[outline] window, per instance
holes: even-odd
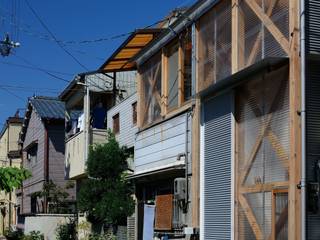
[[[179,45],[180,44],[176,43],[175,44],[167,48],[167,91],[168,103],[167,101],[168,110],[175,108],[178,106],[178,93],[179,73]]]
[[[141,116],[143,125],[147,125],[156,121],[161,117],[161,112],[162,100],[161,96],[162,88],[161,82],[162,78],[161,69],[162,64],[161,63],[161,53],[158,53],[145,63],[141,67],[139,71],[141,78],[141,86],[142,90],[140,94],[141,104]]]
[[[113,132],[114,134],[118,134],[120,131],[120,118],[119,113],[113,116]]]
[[[136,102],[132,104],[132,121],[133,125],[136,125],[137,123],[137,102]]]
[[[183,33],[182,36],[182,43],[181,43],[183,54],[183,60],[184,64],[182,69],[183,81],[183,100],[186,101],[190,99],[192,95],[192,73],[191,75],[192,69],[192,44],[191,29],[188,29],[187,32]]]
[[[37,163],[37,154],[38,146],[39,145],[35,144],[34,145],[28,148],[27,153],[27,159],[31,165],[32,166],[36,165]]]

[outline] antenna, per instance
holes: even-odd
[[[9,34],[7,33],[4,38],[4,39],[0,41],[0,52],[1,56],[5,57],[10,55],[12,49],[16,48],[20,46],[20,44],[19,42],[15,42],[11,41]]]

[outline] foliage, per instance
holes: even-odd
[[[76,224],[74,220],[70,220],[70,222],[63,224],[59,225],[56,230],[57,240],[72,240],[76,239]]]
[[[21,169],[16,167],[3,167],[5,168],[0,168],[0,190],[4,190],[6,192],[12,192],[15,188],[19,188],[22,184],[23,181],[30,177],[31,177],[31,173],[27,170],[22,168]]]
[[[89,236],[89,240],[115,240],[117,239],[116,236],[115,236],[111,233],[107,233],[105,234],[92,234]]]
[[[89,178],[82,183],[78,197],[78,206],[80,211],[87,212],[89,215],[88,220],[93,223],[104,223],[117,225],[125,222],[127,217],[133,213],[134,207],[134,202],[131,196],[133,191],[131,184],[125,178],[124,173],[128,168],[127,161],[126,161],[129,156],[127,149],[124,147],[120,147],[111,131],[108,131],[107,143],[91,146],[90,149],[87,164],[87,171]]]
[[[51,180],[48,182],[44,183],[42,191],[37,192],[33,193],[33,195],[31,196],[48,199],[46,201],[51,203],[49,211],[51,212],[49,213],[68,213],[70,212],[68,207],[69,205],[67,201],[68,196],[69,198],[69,194],[70,193],[66,192],[66,189],[75,187],[74,186],[74,184],[68,182],[64,188],[58,186]]]
[[[5,236],[7,240],[44,240],[44,236],[38,231],[33,231],[29,233],[31,234],[26,234],[26,235],[20,230],[13,231],[9,230],[5,232]]]

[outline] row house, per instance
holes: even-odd
[[[81,188],[81,181],[87,177],[86,172],[86,164],[89,146],[95,144],[106,143],[107,129],[112,130],[120,144],[126,146],[133,152],[134,141],[137,128],[137,105],[136,82],[136,66],[128,61],[134,56],[146,45],[154,39],[159,32],[157,29],[143,29],[139,30],[135,30],[125,41],[107,60],[97,71],[78,74],[74,79],[59,96],[60,100],[65,102],[66,109],[65,116],[66,126],[65,143],[66,147],[65,158],[65,170],[66,178],[76,180],[78,188]],[[129,164],[133,161],[128,158]]]
[[[136,239],[151,239],[155,237],[170,239],[183,239],[196,236],[206,240],[213,239],[319,239],[319,153],[320,149],[319,132],[319,46],[319,2],[312,0],[299,1],[283,0],[203,0],[195,3],[153,41],[134,57],[138,72],[138,130],[135,141],[133,175],[129,177],[135,182],[137,203],[136,212]]]
[[[65,149],[64,139],[65,135],[65,104],[56,98],[41,96],[30,97],[27,104],[26,111],[20,136],[20,142],[22,154],[23,167],[31,172],[32,177],[24,181],[21,189],[22,193],[20,199],[20,215],[27,216],[44,213],[51,213],[50,204],[49,200],[36,194],[41,192],[45,183],[52,181],[55,185],[66,190],[69,195],[67,201],[71,212],[73,207],[75,199],[75,186],[71,188],[64,188],[69,184],[65,177],[64,159]]]
[[[19,136],[20,131],[22,126],[23,120],[19,115],[19,111],[18,110],[14,116],[8,118],[5,123],[0,133],[0,167],[15,167],[20,168],[21,164],[21,158],[20,149],[18,144]],[[17,203],[16,194],[20,194],[19,189],[14,192],[8,193],[0,192],[0,236],[3,236],[5,231],[11,227],[9,226],[15,225],[17,221],[17,215],[19,211],[18,205]]]

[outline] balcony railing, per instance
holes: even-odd
[[[65,157],[65,174],[68,179],[76,179],[85,176],[85,169],[87,156],[85,156],[85,148],[89,149],[89,146],[86,146],[85,139],[85,135],[83,131],[81,131],[68,139],[66,142]],[[89,141],[88,141],[90,145],[94,144],[105,143],[107,135],[107,130],[103,129],[91,129],[89,136]]]

